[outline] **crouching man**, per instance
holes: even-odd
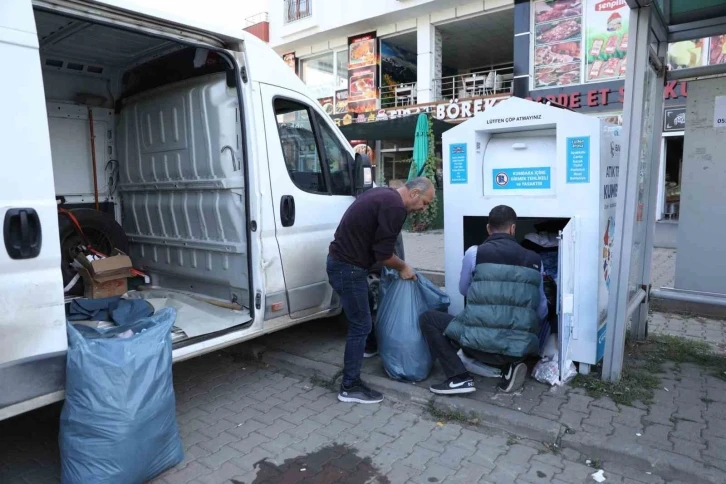
[[[474,382],[456,353],[460,347],[468,355],[486,364],[502,368],[502,380],[498,388],[505,392],[512,392],[521,388],[527,373],[524,358],[539,353],[540,344],[539,339],[540,327],[548,312],[547,301],[544,293],[541,257],[537,253],[522,247],[514,237],[516,226],[516,213],[511,207],[500,205],[491,210],[487,227],[489,236],[485,242],[466,251],[463,261],[459,286],[460,293],[467,298],[466,308],[455,317],[443,312],[431,311],[422,314],[419,323],[434,360],[439,359],[447,378],[445,382],[431,386],[430,390],[437,394],[458,394],[475,392]]]

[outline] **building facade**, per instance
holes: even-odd
[[[340,125],[361,122],[372,122],[425,112],[442,121],[458,123],[512,95],[533,100],[549,99],[574,110],[622,123],[630,9],[625,0],[370,0],[363,2],[342,2],[338,0],[282,0],[269,5],[270,43],[306,83],[324,108]],[[678,222],[687,82],[670,81],[665,87],[657,218],[667,224]],[[366,144],[378,167],[378,182],[406,178],[414,133],[409,139],[352,141]],[[687,68],[726,61],[723,36],[672,44],[667,60],[671,69]],[[675,236],[660,245],[675,244]]]

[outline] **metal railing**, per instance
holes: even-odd
[[[417,103],[417,83],[405,83],[391,86],[381,86],[380,91],[381,109],[385,109],[413,105]]]
[[[310,17],[312,14],[312,0],[284,0],[284,20],[286,24]]]
[[[268,22],[268,12],[262,12],[255,15],[249,17],[244,20],[244,28],[247,28],[263,22]]]
[[[513,66],[511,65],[496,66],[491,69],[453,76],[445,77],[433,80],[432,88],[434,91],[434,99],[437,101],[453,99],[463,99],[480,96],[485,96],[511,93],[513,84]]]

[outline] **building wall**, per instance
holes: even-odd
[[[345,45],[348,36],[375,30],[379,36],[415,30],[423,23],[436,23],[450,20],[513,4],[514,0],[370,0],[356,2],[345,0],[310,0],[312,13],[310,17],[288,23],[285,22],[285,1],[280,0],[269,3],[270,33],[270,45],[281,54],[293,51],[298,52],[298,56],[308,55]]]

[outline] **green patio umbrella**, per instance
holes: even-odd
[[[415,131],[415,138],[413,152],[413,161],[410,168],[408,179],[409,181],[423,174],[425,164],[428,157],[429,141],[429,122],[427,114],[419,114]]]

